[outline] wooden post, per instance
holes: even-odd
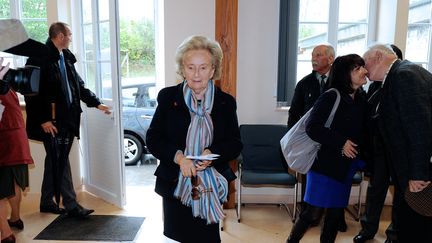
[[[216,39],[220,44],[224,55],[222,67],[222,75],[221,80],[216,80],[215,83],[224,91],[230,94],[234,97],[236,97],[236,82],[237,60],[237,43],[238,9],[238,0],[215,0],[216,6],[215,23],[216,21],[215,32]],[[225,208],[235,208],[235,183],[234,181],[229,184],[229,201],[225,204]],[[237,160],[230,161],[230,167],[235,171],[237,171]]]

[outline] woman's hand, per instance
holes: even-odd
[[[187,159],[183,154],[183,158],[179,160],[177,160],[180,167],[181,172],[184,177],[189,177],[196,176],[196,171],[197,171],[193,162],[191,159]]]
[[[342,150],[342,155],[347,157],[350,158],[355,158],[357,156],[358,152],[356,148],[357,146],[358,145],[354,143],[348,139],[345,143]]]
[[[211,160],[208,160],[204,161],[198,161],[196,165],[196,169],[199,171],[205,170],[207,167],[211,166],[212,161]],[[211,154],[211,151],[209,149],[205,149],[202,154],[203,155]]]

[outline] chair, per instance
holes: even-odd
[[[294,188],[294,196],[292,213],[287,205],[284,205],[288,212],[294,223],[297,209],[297,175],[289,174],[287,164],[282,153],[280,146],[280,139],[284,136],[287,131],[287,125],[266,125],[248,124],[240,126],[240,131],[243,148],[239,162],[237,187],[238,191],[237,206],[237,218],[239,223],[241,218],[242,192],[242,186],[265,187],[263,186],[282,187],[287,187]]]
[[[362,184],[364,177],[364,173],[359,171],[355,173],[353,177],[352,184],[354,186],[358,186],[359,188],[358,199],[357,204],[354,205],[350,207],[349,205],[346,209],[349,214],[357,221],[359,221],[361,216],[361,208],[362,210],[361,197],[363,192],[363,188]]]

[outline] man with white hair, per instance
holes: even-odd
[[[398,221],[398,242],[432,242],[432,217],[427,217],[419,214],[410,207],[404,197],[405,192],[420,192],[430,185],[432,174],[432,165],[430,161],[432,154],[432,74],[420,66],[405,60],[399,60],[389,45],[376,44],[370,47],[364,54],[365,66],[368,71],[368,76],[371,81],[382,81],[382,96],[376,108],[378,127],[378,133],[382,140],[383,146],[389,165],[390,173],[395,185],[395,197],[399,197],[399,205],[395,208]]]

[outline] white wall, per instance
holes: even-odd
[[[286,111],[276,110],[276,103],[278,56],[279,8],[279,0],[270,0],[266,1],[258,0],[239,0],[238,13],[238,35],[237,96],[239,123],[242,124],[249,123],[272,124],[286,124],[288,115]]]
[[[202,35],[215,39],[215,4],[214,0],[208,0],[204,1],[200,0],[164,0],[164,12],[165,20],[164,18],[165,54],[165,82],[166,86],[171,86],[177,84],[176,80],[175,63],[175,53],[177,48],[186,37],[193,35]]]

